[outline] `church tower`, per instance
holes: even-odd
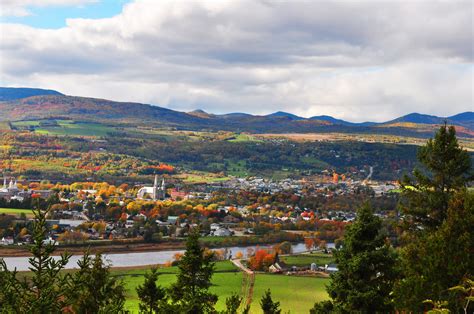
[[[153,189],[152,198],[153,200],[157,200],[159,198],[159,194],[158,189],[159,191],[158,182],[158,176],[155,174]]]

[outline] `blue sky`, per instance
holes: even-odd
[[[33,87],[57,90],[65,94],[153,104],[184,111],[199,109],[214,113],[239,112],[266,114],[277,111],[286,111],[301,116],[329,115],[352,121],[384,121],[413,112],[448,116],[473,109],[474,77],[473,0],[423,1],[392,0],[388,1],[360,0],[328,1],[208,0],[0,0],[0,85],[14,87]]]
[[[31,26],[36,28],[53,29],[61,28],[66,26],[66,19],[71,18],[77,18],[98,19],[112,17],[122,12],[123,5],[131,1],[129,0],[102,0],[84,4],[66,5],[29,5],[24,8],[30,13],[25,16],[0,16],[0,23],[16,23]]]

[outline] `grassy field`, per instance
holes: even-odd
[[[28,217],[33,217],[33,214],[31,210],[29,209],[23,209],[5,208],[0,208],[0,214],[5,214],[19,216],[23,213]]]
[[[281,256],[281,260],[290,266],[299,266],[297,267],[305,266],[309,266],[313,263],[316,263],[318,266],[332,263],[334,260],[333,256],[330,254],[321,253],[317,252],[319,253],[305,254],[296,255],[288,256]]]
[[[71,120],[66,122],[58,122],[59,126],[45,127],[40,127],[36,128],[35,132],[40,134],[57,135],[80,136],[103,136],[107,135],[107,133],[115,131],[115,129],[104,125],[91,123],[71,123]]]
[[[259,302],[266,289],[271,288],[274,299],[280,301],[284,313],[291,311],[291,313],[307,313],[313,305],[315,301],[319,301],[327,299],[327,295],[325,291],[325,286],[329,279],[306,277],[299,277],[280,275],[276,275],[258,274],[256,277],[253,302],[251,308],[251,313],[261,313]],[[234,265],[227,261],[216,263],[216,271],[213,277],[211,291],[219,296],[219,300],[216,306],[217,310],[223,310],[225,306],[225,299],[234,293],[241,294],[242,274]],[[127,295],[126,308],[133,313],[138,313],[138,305],[139,301],[136,292],[137,286],[143,283],[146,270],[141,269],[137,270],[113,270],[113,275],[119,277],[125,282],[127,290]],[[158,283],[164,286],[168,286],[174,282],[176,277],[177,267],[171,267],[167,268],[161,268]]]
[[[249,134],[241,133],[239,134],[237,134],[227,141],[232,142],[264,142]]]
[[[186,173],[177,175],[176,178],[181,178],[184,182],[189,183],[209,183],[220,182],[229,180],[229,178],[227,177],[223,177],[215,175],[211,173],[199,172],[194,172],[190,173]]]

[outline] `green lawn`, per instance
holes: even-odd
[[[33,213],[32,212],[30,209],[23,209],[5,208],[0,208],[0,214],[6,214],[19,216],[23,213],[28,217],[33,217]]]
[[[318,253],[306,254],[295,255],[289,256],[284,256],[279,258],[289,266],[309,266],[313,263],[316,263],[318,266],[332,263],[334,260],[333,256],[330,254]]]
[[[327,299],[327,295],[324,288],[329,279],[306,277],[299,277],[280,275],[257,274],[254,289],[254,295],[251,313],[261,313],[259,303],[261,297],[266,289],[270,288],[275,300],[280,301],[284,313],[290,310],[293,313],[307,313],[314,303],[314,302]],[[219,300],[216,306],[217,310],[223,310],[225,306],[225,299],[234,293],[241,294],[242,273],[237,270],[234,265],[227,261],[216,263],[216,270],[212,280],[213,285],[210,290],[219,296]],[[125,282],[127,290],[127,295],[126,308],[133,313],[138,313],[138,305],[139,301],[137,297],[136,290],[137,286],[143,283],[145,270],[141,269],[139,270],[112,270],[113,275],[118,276]],[[164,286],[168,286],[175,281],[177,269],[177,267],[171,267],[167,268],[161,268],[158,283]]]
[[[282,313],[286,313],[289,311],[292,313],[309,313],[309,309],[312,308],[316,301],[322,301],[328,299],[325,287],[329,282],[330,279],[310,277],[301,277],[281,275],[259,274],[256,277],[253,301],[251,307],[251,313],[262,313],[259,302],[265,291],[270,288],[272,293],[272,300],[279,301],[281,305]]]

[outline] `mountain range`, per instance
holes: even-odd
[[[445,122],[457,126],[458,134],[469,137],[474,137],[474,112],[466,112],[448,117],[441,117],[417,113],[411,113],[386,122],[378,123],[373,122],[355,123],[334,118],[330,116],[323,115],[306,118],[289,113],[280,111],[267,115],[253,115],[245,113],[213,114],[198,110],[186,113],[147,104],[128,102],[119,102],[86,97],[68,96],[53,90],[25,88],[14,88],[0,87],[0,121],[11,121],[56,118],[64,118],[82,121],[91,121],[101,123],[161,127],[171,127],[179,129],[200,130],[227,130],[240,132],[275,133],[339,132],[362,133],[382,133],[404,135],[430,135],[436,126]]]

